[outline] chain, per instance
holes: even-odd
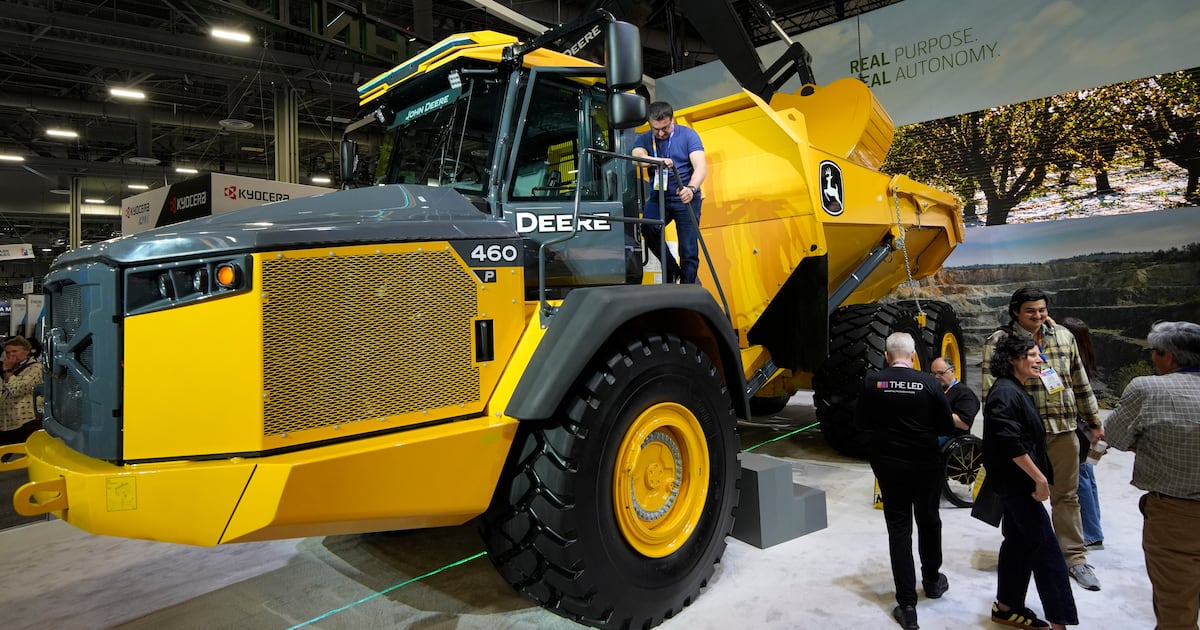
[[[904,228],[901,219],[901,210],[899,200],[899,196],[893,188],[891,192],[894,202],[896,214],[896,221],[897,231],[899,235],[898,239],[903,256],[907,278],[909,288],[917,307],[918,317],[923,320],[924,314],[916,289],[916,284],[911,271],[911,266],[907,248]]]

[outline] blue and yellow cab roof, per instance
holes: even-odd
[[[358,88],[361,106],[379,97],[413,77],[420,76],[460,58],[470,58],[499,64],[505,49],[519,41],[514,37],[492,31],[476,31],[450,36],[393,68],[375,77]],[[544,48],[540,48],[525,54],[522,64],[527,67],[553,66],[576,67],[588,66],[599,67],[595,63]]]

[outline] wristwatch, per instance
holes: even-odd
[[[687,188],[691,190],[695,195],[699,195],[700,193],[700,189],[696,186],[688,185]]]

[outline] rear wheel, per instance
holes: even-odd
[[[965,363],[966,358],[960,321],[952,306],[948,303],[937,301],[921,301],[920,305],[926,316],[926,321],[919,338],[920,352],[927,367],[938,357],[950,357],[955,363],[956,378],[964,383]],[[916,300],[904,300],[896,303],[915,314],[918,312]]]
[[[887,336],[893,332],[907,332],[920,341],[922,334],[911,312],[902,306],[894,304],[867,304],[842,307],[831,316],[829,354],[813,376],[815,408],[822,433],[830,445],[841,453],[853,457],[866,457],[868,436],[855,430],[853,421],[855,404],[863,390],[866,375],[885,368],[884,350]],[[914,365],[915,369],[921,370],[921,365]]]
[[[695,345],[671,335],[628,335],[606,345],[576,383],[554,422],[522,423],[491,505],[479,523],[491,560],[507,580],[526,597],[563,616],[595,627],[642,628],[660,624],[692,601],[710,577],[725,548],[738,496],[737,425],[723,381],[709,358]]]

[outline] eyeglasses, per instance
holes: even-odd
[[[653,122],[650,125],[652,131],[656,133],[664,133],[670,131],[674,124],[672,119],[663,125],[659,126],[655,126]]]
[[[954,372],[954,369],[950,368],[947,368],[947,369],[939,371],[934,371],[931,373],[938,376]]]

